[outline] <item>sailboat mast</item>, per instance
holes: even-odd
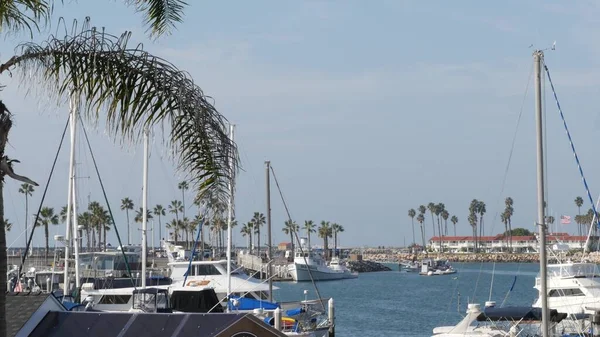
[[[230,154],[229,163],[230,173],[231,177],[229,183],[228,217],[227,222],[227,288],[227,296],[228,302],[231,292],[231,259],[232,237],[233,204],[234,183],[235,175],[235,171],[233,159],[233,154],[234,153]],[[234,140],[234,125],[230,123],[230,138],[233,143]],[[229,311],[229,304],[227,307],[227,311]]]
[[[540,295],[542,307],[542,323],[541,325],[542,337],[548,337],[549,317],[547,295],[547,276],[546,267],[547,263],[546,250],[546,229],[545,220],[544,197],[543,139],[542,93],[541,92],[541,65],[544,56],[542,51],[536,50],[533,54],[534,61],[535,97],[536,120],[537,166],[537,198],[538,204],[537,225],[539,226],[540,258]]]
[[[148,158],[149,136],[149,131],[147,127],[144,131],[143,170],[143,183],[142,206],[142,238],[141,243],[142,247],[142,260],[141,273],[142,277],[141,284],[141,288],[144,289],[146,288],[146,275],[147,253],[147,213],[148,181]]]
[[[271,302],[273,301],[273,297],[272,293],[273,289],[272,278],[272,238],[271,217],[270,194],[270,161],[265,161],[266,173],[266,201],[267,213],[266,217],[268,236],[268,251],[267,249],[268,254],[267,259],[268,259],[267,266],[267,272],[269,291],[269,301]]]

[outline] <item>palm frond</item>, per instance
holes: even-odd
[[[69,96],[79,98],[84,102],[82,112],[88,120],[96,121],[105,116],[108,130],[115,135],[121,135],[124,139],[139,140],[143,130],[148,127],[165,122],[170,126],[170,145],[179,168],[190,175],[190,181],[200,193],[215,196],[224,201],[228,194],[227,184],[237,169],[238,158],[236,144],[229,139],[226,129],[226,119],[215,108],[201,90],[185,72],[179,70],[172,64],[143,50],[140,46],[133,48],[128,47],[129,32],[117,37],[92,29],[60,39],[53,37],[41,44],[27,43],[18,46],[16,55],[0,66],[0,73],[13,68],[21,71],[23,84],[47,83],[47,93],[60,100]],[[230,157],[235,165],[230,167]]]
[[[38,22],[47,21],[52,11],[52,7],[50,2],[46,0],[0,0],[0,33],[11,32],[18,32],[24,30],[29,31],[29,35],[33,37],[33,30],[39,30]]]
[[[184,9],[188,4],[182,0],[130,0],[126,3],[133,4],[138,12],[144,13],[145,17],[145,23],[148,27],[151,36],[156,37],[169,33],[174,28],[176,23],[181,23],[183,20],[183,13]]]

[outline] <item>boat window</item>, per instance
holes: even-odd
[[[127,304],[129,301],[132,295],[103,295],[99,302],[97,303],[102,304]]]
[[[195,276],[214,275],[221,275],[221,274],[215,266],[210,264],[202,264],[200,265],[196,265],[192,267],[192,271],[191,276]]]
[[[585,296],[585,295],[580,289],[576,288],[573,289],[552,289],[549,293],[549,297],[574,296]]]

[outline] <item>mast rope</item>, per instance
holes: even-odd
[[[119,232],[115,222],[112,210],[110,206],[104,186],[103,181],[100,175],[96,160],[86,131],[85,126],[80,117],[80,122],[90,154],[94,167],[96,173],[98,177],[99,183],[105,200],[112,224],[116,234],[119,245],[122,248],[123,246]],[[129,262],[125,250],[121,249],[128,275],[134,289],[137,289],[135,281],[134,282]],[[142,277],[146,277],[146,275],[142,275]]]
[[[546,64],[544,62],[544,68],[547,75],[556,104],[561,118],[574,156],[581,178],[587,194],[589,200],[592,206],[593,213],[597,221],[597,210],[588,185],[585,177],[583,171],[578,155],[575,149],[573,141],[567,125],[567,123],[559,102],[555,88],[553,84],[549,70]]]
[[[291,215],[286,202],[279,184],[274,170],[272,165],[270,165],[271,170],[279,193],[289,220],[292,224],[294,223],[292,219]],[[310,268],[307,267],[307,270],[310,277],[316,292],[318,298],[324,311],[325,311],[325,306],[316,283],[314,279]],[[293,231],[295,239],[298,243],[298,246],[303,257],[305,263],[308,267],[308,263],[305,254],[298,236],[297,231]],[[324,252],[326,258],[327,252],[324,246]],[[292,254],[296,254],[293,251]],[[309,249],[310,252],[310,246]]]
[[[22,257],[21,263],[18,269],[18,277],[20,277],[22,270],[24,264],[27,257],[28,252],[31,245],[36,226],[35,225],[38,221],[41,210],[49,187],[50,181],[52,177],[56,164],[58,157],[60,153],[67,129],[69,125],[70,117],[70,113],[67,119],[55,157],[49,174],[40,203],[34,222],[32,225],[32,229],[26,244],[25,250]],[[11,291],[14,291],[17,281],[12,286]]]

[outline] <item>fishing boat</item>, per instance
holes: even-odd
[[[300,238],[300,246],[295,249],[294,262],[288,265],[288,271],[294,281],[299,282],[315,280],[313,281],[334,280],[357,278],[359,273],[354,273],[348,269],[340,265],[338,260],[332,265],[328,265],[325,259],[320,255],[310,249],[305,238]]]
[[[428,276],[445,275],[454,274],[458,271],[452,267],[447,260],[441,259],[435,259],[427,258],[422,261],[421,266],[421,270],[418,275]]]

